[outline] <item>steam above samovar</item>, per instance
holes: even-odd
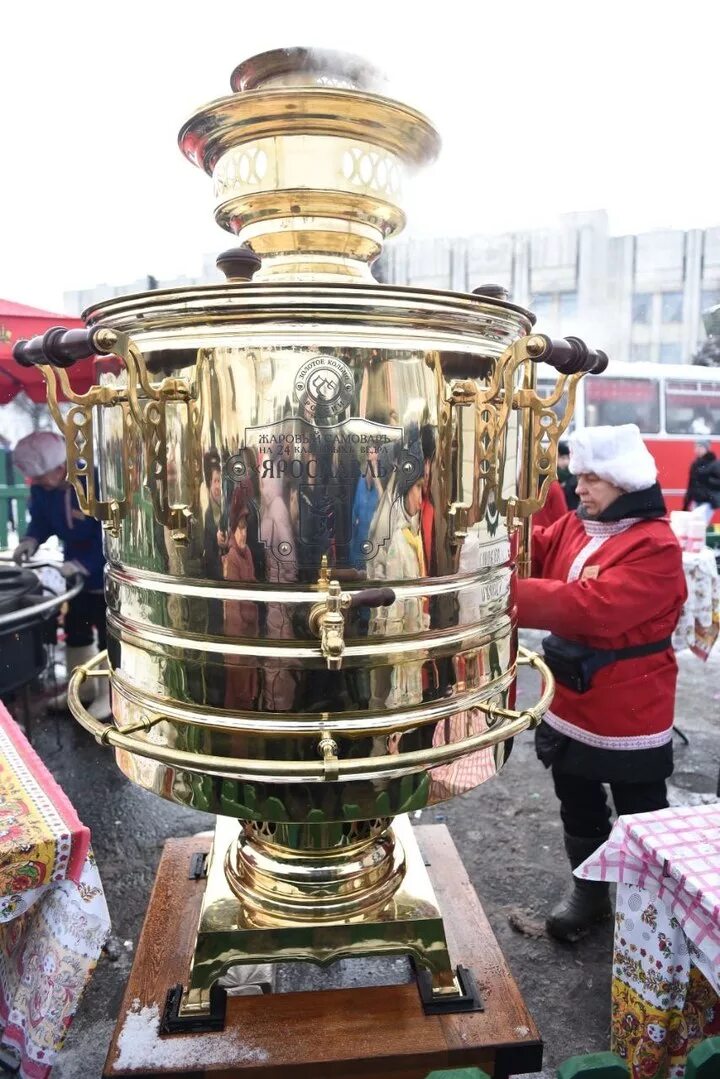
[[[254,279],[228,256],[228,283],[113,298],[86,311],[87,331],[56,330],[15,350],[19,362],[42,364],[51,410],[68,443],[68,474],[83,508],[106,526],[109,669],[81,668],[70,685],[72,714],[99,740],[114,747],[119,768],[135,783],[173,801],[219,815],[194,961],[179,1004],[179,1021],[200,1021],[221,1005],[213,987],[230,965],[295,958],[324,963],[348,955],[409,953],[418,965],[427,1006],[461,1007],[472,994],[450,961],[439,910],[406,818],[392,819],[467,791],[500,770],[512,737],[538,722],[552,695],[552,679],[540,661],[517,646],[512,587],[518,559],[527,561],[527,524],[555,473],[556,445],[570,418],[577,379],[607,362],[576,339],[556,342],[532,332],[533,316],[490,290],[472,295],[375,283],[369,270],[385,239],[402,229],[401,190],[407,172],[434,158],[439,138],[425,116],[373,91],[378,74],[356,57],[288,48],[241,63],[231,77],[234,93],[199,110],[179,133],[183,154],[213,177],[216,221],[258,256]],[[78,701],[79,682],[110,674],[114,722],[98,724]],[[539,667],[545,686],[534,708],[514,710],[517,664]],[[78,357],[98,353],[96,385],[85,395],[74,394],[66,368]],[[537,397],[533,370],[541,359],[561,371],[552,396]],[[73,403],[65,415],[58,408],[58,389]]]

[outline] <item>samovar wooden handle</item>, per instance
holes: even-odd
[[[79,360],[88,358],[103,350],[95,343],[95,335],[103,331],[95,329],[68,329],[61,326],[57,326],[29,340],[19,340],[13,348],[13,356],[16,362],[24,367],[48,364],[55,367],[66,368],[70,367]]]
[[[349,607],[352,609],[363,607],[374,608],[386,606],[390,606],[396,602],[396,595],[394,590],[388,587],[382,588],[372,588],[348,594],[351,596]]]
[[[543,334],[533,334],[527,341],[527,351],[532,361],[548,363],[561,373],[567,375],[579,373],[599,374],[607,368],[609,360],[607,354],[601,350],[592,350],[579,338],[572,336],[554,340]]]

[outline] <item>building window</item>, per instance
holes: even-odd
[[[577,292],[572,291],[568,292],[561,292],[559,295],[559,309],[561,318],[574,318],[577,314]]]
[[[651,348],[650,344],[642,343],[633,343],[631,346],[631,361],[636,362],[649,362],[651,358]]]
[[[720,304],[720,289],[715,289],[713,290],[703,290],[701,293],[701,297],[700,308],[701,314],[707,310]]]
[[[632,322],[638,324],[649,324],[651,320],[653,295],[649,293],[637,293],[633,295],[632,312]]]
[[[680,292],[663,292],[661,295],[661,321],[664,323],[677,323],[682,322],[683,314],[683,294]]]
[[[665,343],[660,345],[659,357],[659,361],[664,364],[678,364],[683,362],[682,345],[677,341],[672,343]]]
[[[587,426],[612,425],[636,423],[643,433],[656,433],[660,430],[659,385],[657,381],[636,378],[626,379],[605,377],[585,380],[585,421]]]
[[[531,311],[536,315],[538,319],[542,318],[546,318],[553,313],[555,296],[551,293],[538,293],[533,296],[530,306]]]

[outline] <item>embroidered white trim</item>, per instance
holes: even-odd
[[[625,531],[642,519],[627,518],[616,522],[604,522],[581,519],[586,533],[590,538],[578,553],[570,567],[567,577],[567,582],[570,583],[578,579],[587,560],[594,553],[604,544],[606,540]]]
[[[665,744],[672,739],[672,726],[664,731],[648,735],[624,736],[606,736],[595,734],[577,726],[561,718],[551,711],[547,711],[544,716],[544,721],[560,733],[593,747],[614,750],[629,750],[655,748]]]
[[[568,572],[567,578],[567,582],[570,583],[578,579],[587,559],[599,549],[608,537],[596,536],[589,540],[581,549],[573,561]]]
[[[601,536],[605,538],[622,533],[635,524],[644,519],[640,518],[626,518],[616,521],[605,522],[589,519],[581,518],[581,522],[587,535],[594,536]]]

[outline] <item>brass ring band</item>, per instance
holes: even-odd
[[[168,748],[137,739],[95,719],[80,702],[79,688],[86,677],[98,673],[95,669],[106,660],[107,652],[102,652],[87,664],[76,669],[68,685],[68,705],[74,717],[98,742],[184,770],[247,778],[258,778],[278,776],[289,782],[327,782],[328,770],[325,762],[314,763],[298,761],[268,761],[201,755]],[[538,724],[551,702],[554,692],[554,680],[549,669],[539,656],[520,646],[518,652],[518,663],[531,666],[539,672],[544,683],[540,698],[533,707],[520,711],[480,704],[477,708],[491,719],[500,720],[492,729],[446,745],[406,753],[336,761],[331,772],[333,779],[382,773],[402,774],[438,766],[511,738]]]

